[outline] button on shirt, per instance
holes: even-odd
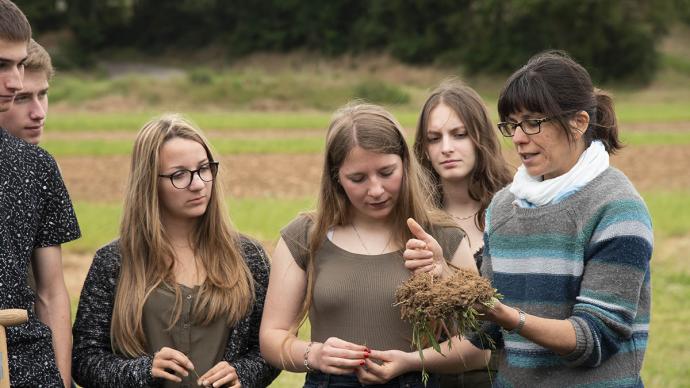
[[[170,321],[174,311],[175,299],[174,289],[162,283],[151,295],[144,304],[142,321],[144,334],[147,339],[147,353],[152,354],[164,347],[169,347],[185,354],[195,366],[196,374],[192,372],[186,377],[180,376],[182,380],[182,386],[196,387],[197,374],[201,376],[223,359],[225,347],[230,331],[225,319],[216,319],[208,325],[201,326],[193,322],[193,308],[200,287],[189,288],[183,285],[179,285],[182,298],[182,307],[180,316],[174,326],[170,328]],[[179,383],[174,383],[166,380],[162,382],[162,387],[180,387]]]

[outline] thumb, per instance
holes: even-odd
[[[427,242],[429,242],[431,236],[412,218],[408,218],[407,221],[407,225],[412,234],[418,239]]]
[[[370,352],[369,358],[382,361],[384,362],[388,362],[392,361],[391,352],[389,351],[381,351],[373,349],[371,349]]]

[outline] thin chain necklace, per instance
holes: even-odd
[[[372,255],[368,249],[364,243],[357,229],[354,224],[355,223],[351,223],[351,225],[357,236],[360,242],[360,243],[368,255]],[[390,243],[390,242],[392,238],[392,234],[391,232],[385,246],[383,248],[379,254],[379,255],[383,254],[386,249]]]
[[[474,212],[475,213],[469,215],[465,217],[460,217],[453,215],[451,215],[453,218],[459,221],[463,221],[471,218],[477,215],[479,211],[479,208],[478,210]]]

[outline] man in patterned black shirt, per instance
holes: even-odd
[[[62,272],[60,244],[79,238],[80,232],[71,202],[54,159],[45,151],[9,135],[4,129],[0,129],[0,309],[19,308],[29,311],[29,323],[7,329],[8,357],[12,387],[51,387],[62,386],[70,382],[71,354],[70,307]],[[23,67],[32,30],[23,14],[10,0],[0,0],[0,112],[10,108],[18,91],[22,89]],[[27,266],[33,255],[36,277],[36,294],[27,286]]]

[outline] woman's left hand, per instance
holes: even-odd
[[[232,388],[241,388],[241,383],[234,367],[225,361],[221,361],[201,376],[197,381],[198,385],[206,387],[220,387],[226,385]]]
[[[412,370],[412,366],[410,362],[410,354],[397,350],[379,351],[375,350],[371,350],[369,358],[365,360],[365,365],[356,369],[356,374],[359,381],[364,385],[379,384],[383,384],[399,376]]]
[[[431,272],[434,276],[443,276],[449,272],[449,267],[443,255],[443,250],[437,241],[429,234],[413,219],[409,218],[407,222],[408,227],[412,233],[416,238],[409,239],[406,244],[406,248],[403,254],[406,268],[416,274],[427,272]]]

